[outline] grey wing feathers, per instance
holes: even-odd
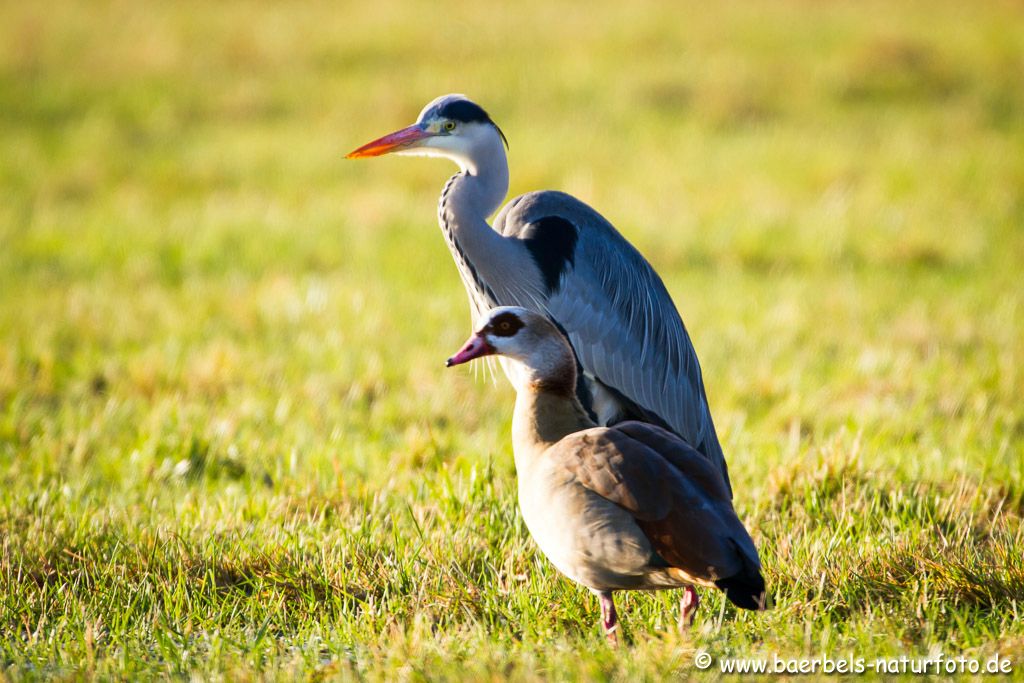
[[[566,331],[584,369],[604,385],[621,394],[646,413],[640,417],[664,423],[718,466],[729,488],[726,465],[708,407],[698,360],[687,332],[671,298],[659,276],[636,249],[631,246],[599,213],[571,196],[560,192],[529,193],[510,202],[495,220],[495,229],[507,236],[525,235],[531,224],[553,215],[569,221],[579,229],[572,266],[564,271],[559,286],[548,294],[545,311]]]

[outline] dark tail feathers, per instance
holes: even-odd
[[[748,571],[723,579],[716,581],[716,586],[723,590],[730,601],[739,608],[751,610],[763,610],[769,608],[769,601],[764,580],[759,571],[755,570],[752,572]]]

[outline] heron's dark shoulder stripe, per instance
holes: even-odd
[[[519,235],[543,275],[548,293],[553,293],[559,288],[562,274],[574,265],[575,252],[579,231],[573,223],[562,217],[551,215],[532,221]]]

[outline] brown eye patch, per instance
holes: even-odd
[[[509,312],[504,312],[494,318],[487,327],[489,332],[495,336],[506,337],[514,336],[524,325],[520,318],[513,313]]]

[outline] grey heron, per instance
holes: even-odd
[[[497,307],[484,315],[475,333],[448,362],[449,367],[494,354],[510,359],[521,371],[514,374],[517,392],[512,433],[520,509],[529,532],[546,557],[565,575],[588,588],[600,599],[604,629],[609,639],[615,642],[617,621],[612,591],[685,588],[679,627],[688,626],[699,601],[694,586],[722,589],[733,604],[746,610],[766,609],[767,595],[756,546],[734,510],[724,478],[713,464],[672,432],[650,424],[627,420],[610,427],[597,426],[576,397],[576,361],[567,340],[546,316],[520,307]]]
[[[731,492],[727,468],[711,416],[697,356],[681,318],[663,282],[645,258],[599,213],[571,195],[555,191],[529,192],[510,201],[489,226],[487,219],[501,206],[510,185],[505,136],[482,107],[463,96],[451,94],[430,101],[412,125],[368,143],[348,154],[349,159],[391,154],[445,157],[461,168],[443,187],[438,206],[438,221],[466,288],[475,320],[495,305],[519,305],[545,314],[566,333],[579,364],[578,399],[598,424],[609,425],[632,419],[654,424],[673,431],[718,466]]]

